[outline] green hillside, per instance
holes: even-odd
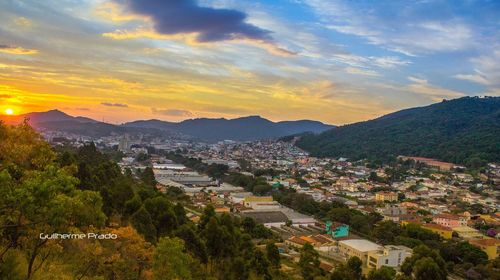
[[[429,106],[409,109],[400,111],[372,120],[343,126],[329,130],[318,135],[306,135],[296,144],[316,156],[347,157],[351,159],[360,159],[365,158],[386,161],[398,155],[420,156],[436,158],[442,160],[470,166],[479,166],[487,162],[500,162],[500,97],[466,97],[440,102]]]

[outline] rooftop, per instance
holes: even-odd
[[[421,227],[433,229],[440,230],[452,231],[452,229],[448,227],[436,224],[423,224],[425,225],[421,225],[423,226]]]
[[[471,245],[482,246],[500,246],[500,240],[492,238],[486,238],[482,239],[477,239],[469,240],[469,243],[473,244]]]
[[[351,239],[347,240],[339,241],[339,243],[353,248],[358,251],[362,252],[366,252],[380,250],[382,246],[368,240],[362,239]]]
[[[438,214],[434,216],[434,218],[449,219],[455,219],[457,220],[462,218],[462,219],[465,217],[461,216],[448,213],[440,213],[442,214]]]
[[[273,201],[273,198],[270,196],[261,197],[253,196],[249,196],[244,198],[245,202],[269,202]]]
[[[243,217],[250,217],[254,219],[258,223],[275,223],[286,222],[288,219],[286,215],[279,211],[260,211],[258,212],[245,212],[241,213],[242,218]]]

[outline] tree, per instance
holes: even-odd
[[[106,155],[100,152],[92,142],[79,148],[76,153],[77,169],[76,176],[80,181],[77,187],[84,190],[93,190],[99,192],[103,200],[103,212],[109,217],[123,214],[125,210],[125,203],[134,197],[135,180],[132,177],[122,174],[119,166]]]
[[[148,199],[144,202],[144,206],[147,211],[150,215],[153,224],[155,228],[156,240],[160,237],[171,233],[178,225],[176,216],[173,210],[172,204],[167,198],[160,196],[156,196],[156,197]]]
[[[174,208],[173,209],[176,217],[177,223],[180,225],[186,224],[188,220],[186,216],[186,212],[183,205],[179,202],[174,206]]]
[[[146,167],[144,170],[139,173],[139,177],[142,182],[147,185],[152,187],[156,186],[157,182],[156,181],[155,176],[151,167]]]
[[[40,238],[40,233],[64,233],[73,230],[84,229],[91,225],[102,227],[106,218],[102,211],[102,200],[98,193],[91,191],[84,191],[76,189],[77,179],[70,174],[75,170],[71,167],[60,168],[54,161],[56,157],[48,144],[25,123],[21,125],[5,127],[0,123],[0,185],[0,243],[1,247],[0,258],[0,266],[4,265],[4,257],[13,249],[20,250],[24,256],[16,259],[26,263],[24,278],[29,279],[49,260],[53,253],[60,248],[61,240],[47,239]]]
[[[443,276],[442,270],[434,260],[430,257],[425,257],[416,261],[412,270],[413,270],[413,274],[415,278],[415,280],[423,280],[434,279],[438,280],[440,279],[444,280],[447,278]]]
[[[256,225],[255,220],[249,217],[245,217],[242,222],[242,226],[245,232],[250,233],[250,235],[253,231]]]
[[[114,229],[106,228],[99,232],[115,234],[120,238],[115,239],[91,240],[84,242],[80,240],[73,240],[67,241],[65,245],[68,255],[65,259],[64,262],[69,264],[75,270],[74,279],[98,278],[102,276],[106,279],[147,279],[151,272],[151,259],[152,247],[150,243],[145,241],[143,237],[136,232],[132,227],[128,226]]]
[[[272,188],[269,184],[258,184],[260,185],[255,185],[253,188],[253,193],[261,195],[263,195],[269,192]]]
[[[264,239],[272,237],[272,232],[266,227],[262,224],[256,224],[251,233],[252,237],[256,238],[260,238]]]
[[[375,227],[372,232],[373,237],[377,239],[380,243],[384,244],[389,244],[394,242],[395,237],[400,235],[402,231],[400,226],[392,221],[383,221],[378,223]]]
[[[221,227],[219,227],[218,221],[215,217],[211,217],[208,223],[202,233],[205,238],[207,247],[207,251],[209,256],[216,259],[222,257],[224,245],[221,237],[223,233]]]
[[[331,276],[331,280],[358,280],[363,279],[362,274],[362,262],[358,257],[354,256],[354,257],[349,258],[346,264],[339,264],[335,269]]]
[[[212,163],[214,164],[210,164],[207,169],[206,172],[210,177],[218,179],[222,178],[229,168],[227,165],[222,164],[218,164]]]
[[[135,159],[137,160],[135,161],[142,162],[146,161],[150,159],[150,156],[147,154],[142,152],[138,154]]]
[[[156,230],[151,217],[148,211],[143,206],[131,216],[131,223],[136,230],[149,242],[155,243],[157,235]]]
[[[380,268],[375,270],[371,270],[368,274],[367,280],[393,280],[396,274],[396,272],[393,268],[385,266],[383,266]]]
[[[215,212],[215,208],[211,205],[207,205],[207,206],[203,211],[203,213],[201,217],[200,218],[200,222],[198,223],[198,227],[200,231],[202,231],[208,223],[212,217],[217,218]]]
[[[340,223],[350,224],[351,214],[351,213],[350,209],[346,208],[334,208],[330,210],[328,214],[328,218],[333,221],[342,222]]]
[[[351,270],[349,270],[347,266],[344,264],[339,264],[335,269],[331,275],[330,279],[333,280],[359,280],[359,278],[355,278]]]
[[[138,210],[142,206],[142,202],[140,197],[137,195],[136,194],[133,198],[127,201],[126,202],[124,206],[124,212],[123,214],[124,218],[128,218],[129,217]]]
[[[220,217],[220,222],[221,226],[224,226],[230,233],[234,233],[234,226],[232,216],[226,213],[223,213]]]
[[[432,278],[419,278],[421,279],[428,279],[445,280],[447,276],[447,273],[445,261],[443,259],[436,250],[433,250],[428,247],[424,245],[419,245],[413,249],[413,253],[411,257],[405,259],[401,267],[402,272],[409,276],[416,275],[416,265],[418,261],[422,259],[426,259],[425,261],[420,263],[419,269],[421,270],[419,275],[427,275],[432,274]],[[432,268],[430,268],[427,270],[424,269],[423,265],[427,265]]]
[[[153,254],[153,270],[154,278],[158,280],[185,279],[192,279],[191,269],[192,259],[185,251],[184,242],[178,238],[174,238],[162,237],[159,242]]]
[[[266,246],[266,254],[267,258],[273,267],[278,268],[279,268],[280,264],[280,254],[278,248],[275,244],[276,243],[268,243]]]
[[[185,224],[178,228],[174,233],[174,235],[184,240],[186,249],[189,252],[200,260],[200,262],[206,264],[208,261],[207,249],[205,244],[198,235],[191,225]]]
[[[266,279],[271,279],[271,277],[269,273],[269,268],[270,264],[263,252],[259,250],[257,250],[254,255],[254,257],[252,261],[252,268],[256,271],[257,275],[263,276],[265,280]]]
[[[310,243],[305,243],[301,250],[300,259],[298,264],[301,270],[302,277],[306,280],[312,280],[315,276],[319,274],[320,270],[319,269],[320,262],[318,253]]]
[[[352,272],[353,276],[357,279],[361,279],[362,273],[362,260],[355,256],[350,258],[349,258],[346,265],[348,269]]]
[[[248,263],[243,257],[239,256],[234,259],[231,265],[231,269],[230,273],[231,277],[230,279],[243,280],[247,280],[249,277],[250,272],[249,271],[249,267]]]
[[[487,263],[488,259],[488,255],[478,247],[474,246],[467,242],[461,242],[456,246],[458,255],[456,256],[460,256],[462,262],[471,263],[475,265]]]

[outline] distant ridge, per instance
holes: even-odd
[[[307,120],[293,121],[273,122],[258,116],[249,116],[233,119],[227,119],[223,118],[213,119],[205,118],[191,119],[176,123],[154,120],[130,122],[122,125],[125,127],[154,128],[164,130],[173,131],[187,135],[197,139],[208,141],[233,140],[240,141],[246,141],[262,139],[277,138],[287,135],[306,132],[318,133],[333,128],[334,126],[324,124],[320,122]]]
[[[46,122],[65,121],[71,121],[83,123],[98,123],[98,121],[85,117],[74,117],[67,114],[61,111],[57,110],[49,110],[51,111],[39,112],[33,112],[25,114],[13,116],[2,116],[1,119],[6,123],[11,124],[15,124],[24,121],[24,119],[28,119],[30,124],[37,124]]]
[[[251,116],[232,119],[219,118],[215,119],[205,118],[191,119],[176,123],[158,120],[140,120],[118,125],[101,122],[85,117],[74,117],[58,110],[51,110],[46,112],[36,112],[15,116],[2,116],[0,119],[9,124],[17,124],[28,118],[30,124],[39,130],[58,131],[96,137],[127,133],[145,133],[161,135],[169,135],[178,134],[194,139],[209,142],[214,142],[222,140],[228,140],[245,141],[276,138],[288,135],[306,132],[318,133],[335,127],[316,121],[305,120],[293,121],[273,122],[258,116]]]
[[[500,162],[500,97],[464,97],[459,99],[449,100],[423,107],[408,109],[389,114],[373,120],[338,127],[316,135],[305,135],[297,142],[298,146],[310,152],[316,156],[347,157],[355,160],[365,158],[385,161],[400,155],[428,157],[450,162],[472,166],[480,166],[488,162]]]

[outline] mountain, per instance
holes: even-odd
[[[328,129],[333,128],[333,126],[324,124],[320,122],[307,120],[293,121],[273,122],[258,116],[249,116],[233,119],[228,119],[222,118],[216,119],[202,118],[186,120],[178,123],[166,122],[158,120],[137,121],[124,124],[123,127],[150,128],[154,128],[168,131],[172,131],[193,137],[193,138],[208,141],[230,140],[245,141],[263,139],[276,138],[292,134],[307,132],[319,133]]]
[[[500,162],[500,97],[464,97],[459,99],[449,100],[423,107],[407,109],[383,116],[377,119],[341,126],[316,135],[305,135],[297,142],[298,146],[310,152],[315,156],[346,157],[354,160],[365,158],[385,161],[400,155],[429,157],[460,164],[471,166],[478,166],[487,162]]]
[[[286,135],[291,135],[305,133],[305,132],[320,133],[326,130],[334,128],[334,126],[330,125],[326,125],[323,123],[318,121],[304,120],[299,120],[295,121],[282,121],[277,123],[279,127],[284,133]]]
[[[56,131],[98,137],[107,136],[111,134],[138,133],[160,135],[183,135],[193,139],[211,142],[223,140],[232,140],[243,141],[274,138],[306,132],[318,133],[334,127],[320,122],[307,120],[293,121],[273,122],[258,116],[251,116],[228,120],[223,118],[217,119],[200,118],[187,120],[177,123],[158,120],[140,120],[120,125],[115,125],[98,121],[84,117],[74,117],[58,110],[53,110],[45,112],[36,112],[15,116],[1,116],[0,120],[10,124],[20,123],[27,118],[32,126],[39,130]]]
[[[0,119],[9,124],[21,123],[24,119],[28,119],[29,123],[33,125],[49,122],[59,122],[63,121],[65,122],[90,123],[99,123],[92,119],[84,117],[74,117],[67,114],[61,111],[57,110],[52,110],[44,112],[33,112],[25,114],[13,116],[1,116]]]
[[[122,128],[118,126],[98,121],[85,117],[80,116],[76,117],[71,116],[59,110],[52,110],[44,112],[35,112],[14,116],[1,116],[0,119],[1,120],[8,124],[16,124],[20,123],[26,119],[28,120],[29,124],[38,130],[57,131],[98,137],[102,136],[106,136],[112,133],[118,133],[116,134],[127,133],[126,129]]]

